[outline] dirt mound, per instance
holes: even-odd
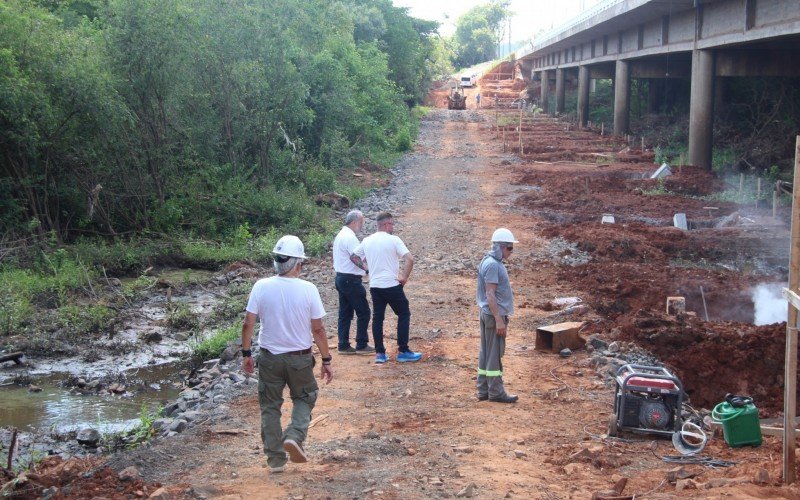
[[[48,497],[54,499],[81,498],[124,498],[147,497],[162,486],[157,483],[148,483],[135,476],[122,476],[113,470],[102,465],[104,459],[99,457],[64,460],[56,455],[44,459],[30,470],[19,474],[14,481],[5,484],[2,488],[2,495],[25,499],[37,499],[47,493]]]
[[[786,332],[784,324],[761,326],[731,322],[708,323],[691,316],[676,317],[659,314],[645,310],[641,310],[620,326],[621,339],[633,341],[652,352],[674,369],[681,380],[694,405],[709,408],[724,400],[726,392],[753,396],[762,418],[778,415],[782,410],[784,368],[783,364]]]

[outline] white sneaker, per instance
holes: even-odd
[[[280,466],[272,467],[270,466],[269,468],[271,473],[280,473],[285,471],[286,470],[286,466],[284,465]]]
[[[300,444],[295,441],[291,439],[286,439],[283,444],[283,448],[289,455],[291,462],[298,463],[304,463],[308,461],[308,459],[302,448]]]

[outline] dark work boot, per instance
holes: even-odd
[[[518,401],[518,396],[516,395],[503,394],[502,396],[491,398],[489,398],[489,401],[493,402],[506,403],[514,403]]]

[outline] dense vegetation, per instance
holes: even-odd
[[[29,352],[58,351],[61,340],[71,341],[111,330],[117,309],[153,286],[155,279],[143,274],[148,266],[173,265],[214,268],[239,259],[266,261],[277,238],[286,231],[302,235],[308,254],[320,254],[329,244],[333,227],[328,209],[314,204],[314,195],[336,191],[354,199],[363,191],[347,181],[353,169],[363,165],[376,174],[411,146],[416,130],[416,110],[434,75],[447,67],[436,23],[415,19],[387,0],[5,0],[0,3],[0,285],[0,335],[20,335],[12,344]],[[136,281],[113,285],[113,276],[140,276]],[[185,324],[186,312],[176,308],[169,316]],[[114,300],[101,296],[110,285]]]
[[[270,0],[170,0],[8,0],[0,3],[0,166],[0,230],[8,241],[34,237],[62,243],[86,236],[119,238],[135,235],[223,238],[276,226],[299,232],[315,226],[321,218],[309,195],[346,188],[338,183],[342,173],[364,162],[386,164],[410,146],[416,129],[409,108],[423,98],[436,65],[427,62],[437,47],[436,23],[415,19],[386,0]]]

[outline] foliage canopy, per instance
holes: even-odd
[[[364,162],[389,163],[395,154],[409,148],[416,128],[408,107],[422,100],[431,79],[430,55],[436,50],[436,24],[416,19],[387,0],[274,0],[267,2],[256,0],[10,0],[0,3],[0,144],[5,154],[0,157],[0,231],[18,236],[52,234],[59,241],[73,240],[80,235],[181,234],[215,237],[228,235],[243,223],[258,231],[274,225],[296,230],[315,226],[320,219],[310,195],[335,189],[342,172]]]

